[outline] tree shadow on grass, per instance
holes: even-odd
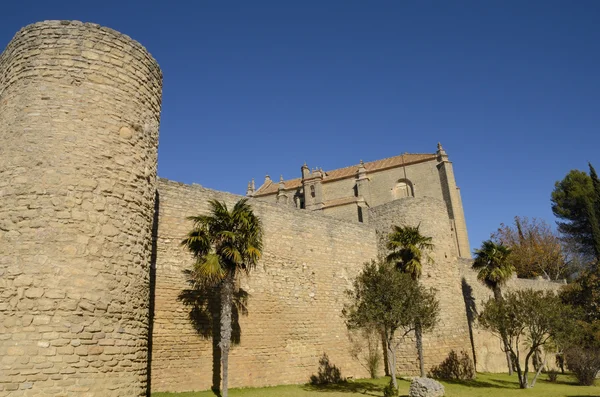
[[[476,379],[471,380],[445,380],[442,382],[449,384],[455,385],[459,385],[472,388],[489,388],[512,389],[518,389],[519,387],[518,383],[507,381],[497,380],[496,383]],[[501,383],[504,385],[496,384]]]
[[[311,392],[319,392],[326,393],[330,392],[345,393],[360,393],[364,395],[381,396],[383,392],[384,386],[362,381],[346,381],[334,384],[318,385],[307,384],[303,386],[303,390]]]
[[[221,350],[219,346],[220,338],[220,315],[221,305],[220,288],[216,286],[198,285],[193,283],[192,275],[190,270],[184,270],[184,274],[188,282],[193,288],[183,290],[178,296],[178,300],[182,302],[189,310],[188,317],[197,334],[204,339],[212,339],[212,384],[211,389],[216,396],[220,397],[221,373]],[[249,294],[241,288],[234,295],[234,300],[232,310],[232,334],[231,341],[233,345],[239,344],[241,340],[241,328],[239,324],[240,315],[248,316],[247,306]]]

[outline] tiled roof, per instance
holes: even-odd
[[[409,165],[435,159],[438,155],[427,153],[425,154],[405,154],[384,159],[364,163],[365,169],[369,172],[379,171],[404,165]],[[322,181],[324,183],[355,176],[358,170],[359,164],[350,166],[325,172],[325,176]],[[271,181],[262,186],[255,192],[254,196],[262,196],[277,193],[279,182]],[[302,178],[296,178],[284,181],[285,190],[296,189],[302,185]]]

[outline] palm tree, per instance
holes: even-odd
[[[432,238],[420,235],[419,226],[393,226],[394,231],[388,235],[387,247],[390,252],[387,257],[388,261],[396,264],[396,267],[403,272],[410,274],[413,280],[418,280],[422,272],[422,260],[424,255],[427,262],[432,262],[432,260],[426,251],[433,249]]]
[[[434,249],[432,238],[421,235],[419,229],[419,225],[415,226],[393,226],[393,232],[388,235],[387,247],[390,252],[387,257],[388,261],[395,264],[398,270],[409,274],[416,283],[421,276],[423,256],[426,262],[431,263],[432,260],[427,251]],[[421,377],[426,377],[423,354],[422,341],[423,328],[419,318],[415,319],[415,334]]]
[[[497,244],[490,240],[482,242],[482,247],[474,251],[475,257],[472,266],[473,269],[478,270],[477,278],[489,288],[493,291],[494,297],[498,302],[503,299],[501,289],[512,276],[515,270],[514,266],[507,260],[511,250],[507,247],[501,244]],[[507,339],[501,330],[502,338],[506,355],[509,376],[513,374],[513,369],[511,357],[507,345]]]
[[[478,270],[478,279],[493,291],[496,300],[501,300],[502,296],[501,289],[512,276],[515,270],[514,266],[507,260],[511,250],[507,247],[501,244],[497,244],[490,240],[483,241],[481,249],[474,250],[475,257],[472,266],[473,269]]]
[[[220,321],[220,339],[222,374],[222,397],[228,397],[228,355],[231,343],[232,327],[232,305],[236,279],[242,271],[248,273],[255,267],[262,254],[262,226],[260,220],[253,212],[246,199],[240,199],[229,212],[227,205],[216,200],[209,201],[210,209],[210,214],[194,216],[187,219],[194,221],[193,228],[181,244],[192,253],[195,261],[193,267],[192,274],[198,285],[214,285],[219,287],[221,296]]]

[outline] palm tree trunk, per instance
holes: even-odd
[[[508,347],[508,341],[505,333],[501,329],[501,334],[503,346],[505,352],[508,370],[508,374],[511,375],[513,374],[513,365],[510,353]],[[502,295],[501,290],[499,286],[495,286],[493,289],[494,297],[496,301],[500,301],[504,299]]]
[[[221,339],[219,344],[221,348],[222,380],[222,397],[228,397],[228,356],[231,342],[232,326],[232,308],[234,284],[234,272],[230,271],[221,285],[221,316],[220,320],[221,330]]]
[[[426,377],[424,366],[423,348],[422,343],[422,330],[420,322],[417,321],[415,328],[416,344],[418,355],[419,364],[420,370],[420,376],[422,377]]]

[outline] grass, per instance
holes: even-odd
[[[466,381],[442,382],[446,389],[446,397],[521,397],[578,397],[591,396],[600,397],[600,386],[578,386],[571,375],[559,375],[556,383],[548,383],[546,375],[541,374],[534,388],[523,390],[519,389],[516,375],[511,377],[505,374],[478,374],[476,380]],[[389,382],[389,378],[381,378],[376,380],[364,379],[323,387],[317,387],[309,385],[294,385],[259,388],[230,389],[229,396],[234,397],[317,397],[383,396],[383,387]],[[214,393],[210,391],[202,392],[174,393],[153,393],[151,397],[215,397]],[[410,382],[403,380],[399,380],[400,396],[407,396]]]

